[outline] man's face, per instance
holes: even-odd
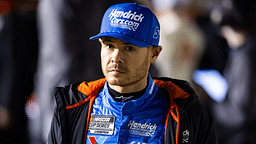
[[[101,49],[101,63],[103,72],[109,84],[115,86],[121,86],[123,87],[131,85],[146,79],[150,64],[151,64],[152,60],[151,60],[153,56],[152,47],[145,48],[141,48],[125,42],[119,39],[111,37],[102,37],[100,40],[102,46]]]

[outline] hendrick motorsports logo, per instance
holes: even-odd
[[[110,18],[110,25],[113,27],[118,27],[131,30],[136,31],[140,24],[143,20],[144,18],[143,14],[137,14],[137,12],[133,12],[130,10],[129,12],[119,11],[116,9],[114,11],[113,9],[109,16]]]
[[[137,123],[134,121],[130,121],[128,125],[129,131],[130,134],[144,136],[148,136],[152,137],[154,134],[157,128],[157,125],[155,124],[148,123],[140,124],[142,123]]]

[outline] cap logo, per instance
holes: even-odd
[[[158,39],[159,38],[160,28],[161,27],[156,26],[153,36],[154,39]]]
[[[142,48],[152,46],[150,45],[158,46],[160,37],[160,25],[158,20],[155,14],[148,8],[146,6],[140,5],[136,3],[120,3],[122,4],[117,4],[110,7],[107,10],[104,14],[102,20],[101,24],[100,33],[96,35],[91,37],[90,40],[94,40],[104,36],[108,36],[117,38],[131,44]]]
[[[117,27],[131,30],[136,31],[140,24],[143,20],[144,18],[143,14],[137,14],[137,12],[132,12],[131,10],[127,12],[121,11],[116,10],[118,9],[113,9],[111,13],[109,14],[110,24],[113,27]]]

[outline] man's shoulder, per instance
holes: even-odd
[[[166,77],[162,77],[158,78],[154,78],[153,77],[154,81],[159,88],[167,90],[170,93],[175,93],[175,96],[171,97],[174,99],[181,98],[183,99],[188,97],[188,95],[194,95],[195,93],[194,91],[188,82],[183,80],[170,78]]]
[[[54,94],[56,101],[57,105],[63,104],[61,105],[66,106],[74,104],[86,98],[87,96],[78,91],[77,88],[82,82],[79,82],[75,83],[61,87],[56,87],[54,90]]]
[[[54,91],[54,95],[57,103],[62,103],[66,106],[74,105],[79,104],[79,103],[88,101],[93,96],[97,96],[97,95],[100,91],[104,85],[104,83],[107,81],[104,79],[100,79],[95,81],[89,82],[84,81],[75,83],[62,87],[56,87]]]
[[[170,82],[177,86],[186,92],[190,93],[194,93],[194,91],[189,83],[190,82],[188,82],[184,80],[179,79],[175,79],[167,77],[153,77],[154,80],[162,81],[166,82]]]
[[[179,106],[180,110],[185,111],[190,107],[193,105],[194,106],[199,106],[200,104],[198,97],[195,93],[195,92],[188,82],[184,80],[176,79],[165,77],[161,77],[159,78],[153,78],[157,86],[161,89],[163,89],[168,92],[170,99],[171,99]]]

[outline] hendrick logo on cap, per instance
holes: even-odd
[[[110,25],[113,27],[117,27],[131,30],[136,31],[140,24],[143,20],[144,18],[143,14],[137,14],[137,12],[132,12],[131,10],[127,12],[121,11],[116,10],[118,9],[113,9],[111,13],[109,15],[110,21]]]

